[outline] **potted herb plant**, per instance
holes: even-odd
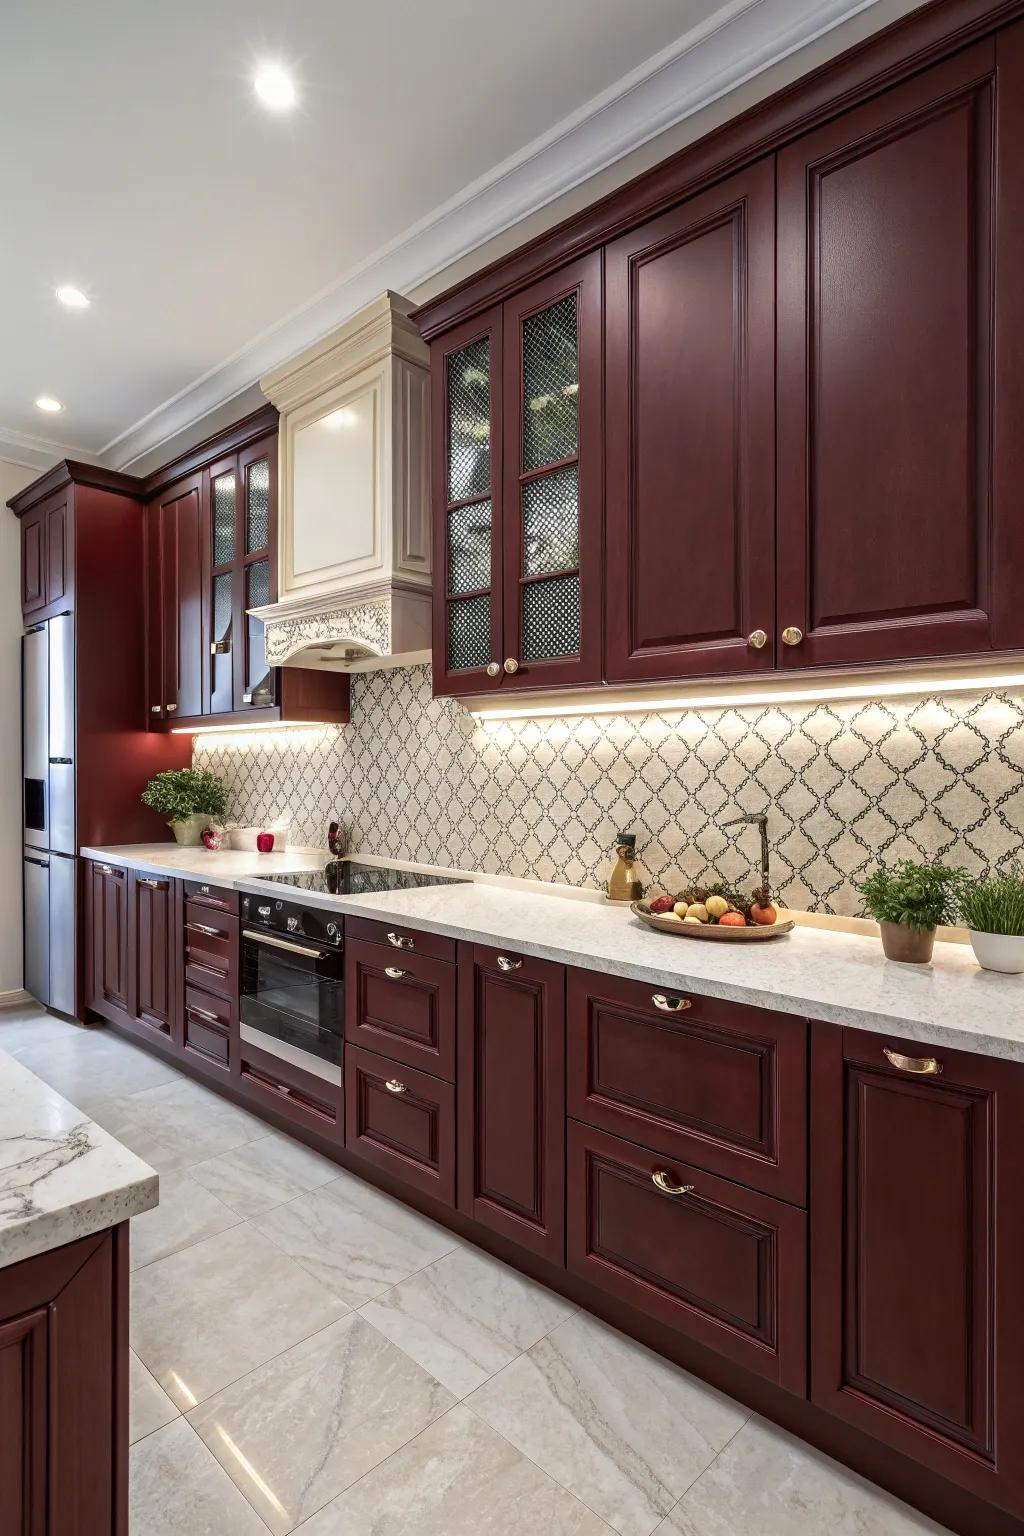
[[[163,817],[171,827],[177,842],[184,846],[200,845],[202,831],[212,822],[222,818],[226,812],[227,796],[222,780],[208,770],[186,769],[160,771],[150,782],[141,796],[142,802]]]
[[[903,859],[892,868],[880,866],[858,885],[868,911],[879,922],[884,953],[890,959],[908,963],[928,964],[932,957],[936,925],[954,920],[957,911],[956,895],[966,876],[964,869],[948,867],[938,863],[923,864]]]
[[[958,894],[958,908],[960,919],[968,929],[976,958],[982,968],[1012,974],[1024,973],[1024,869],[1017,865],[993,876],[968,879]]]

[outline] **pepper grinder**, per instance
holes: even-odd
[[[618,903],[630,903],[641,898],[643,890],[642,882],[639,877],[639,871],[635,868],[636,848],[636,834],[628,833],[619,833],[615,847],[616,861],[607,884],[607,901]]]

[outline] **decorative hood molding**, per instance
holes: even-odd
[[[280,495],[277,603],[251,611],[265,623],[267,659],[272,663],[348,671],[419,662],[428,658],[431,639],[431,566],[429,470],[429,352],[408,316],[412,303],[389,291],[343,326],[261,380],[261,389],[280,411]]]

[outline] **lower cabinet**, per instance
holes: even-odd
[[[460,947],[457,1031],[457,1081],[459,1148],[458,1202],[460,1210],[485,1226],[556,1263],[565,1263],[565,969],[555,963],[466,943]]]
[[[127,1225],[75,1242],[0,1270],[0,1530],[13,1536],[127,1536],[128,1373],[127,1316]]]
[[[131,872],[129,879],[129,906],[130,998],[132,1015],[140,1023],[180,1044],[180,1030],[176,1016],[176,957],[180,918],[176,910],[174,881],[170,878],[149,876]]]
[[[1024,1402],[1019,1379],[1024,1353],[1024,1313],[1019,1302],[1024,1249],[1024,1206],[1018,1188],[1024,1161],[1024,1070],[1016,1065],[973,1054],[928,1048],[876,1034],[815,1025],[812,1086],[812,1399],[823,1408],[960,1485],[1017,1514],[1024,1513]]]
[[[111,1009],[119,1014],[127,1012],[129,996],[129,953],[128,908],[129,872],[125,869],[91,861],[86,864],[86,967],[85,990],[87,1006],[108,1017]]]
[[[348,1044],[345,1049],[345,1148],[450,1207],[455,1203],[455,1090],[449,1082]]]

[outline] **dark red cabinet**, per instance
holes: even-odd
[[[187,476],[168,487],[147,507],[148,631],[148,699],[151,718],[167,720],[201,714],[203,659],[201,517],[202,476],[198,473]]]
[[[527,956],[465,944],[460,946],[457,1036],[457,1077],[459,1144],[458,1205],[464,1213],[497,1232],[559,1264],[564,1263],[565,1089],[565,970],[561,966]]]
[[[605,251],[607,584],[605,677],[622,682],[771,668],[775,663],[774,570],[774,298],[775,242],[774,163],[769,158],[612,243]]]
[[[25,617],[35,619],[52,615],[71,602],[73,589],[71,531],[71,492],[67,488],[30,508],[21,518],[21,603]]]
[[[780,664],[789,667],[980,652],[1024,641],[1020,603],[1012,613],[1008,592],[1020,589],[1021,569],[993,557],[1006,528],[1019,520],[1019,495],[999,480],[993,458],[994,392],[1014,386],[1001,338],[1010,332],[1023,243],[996,256],[997,209],[1020,175],[1020,145],[1000,129],[1000,117],[1024,86],[1020,64],[996,65],[996,41],[990,38],[796,141],[778,155],[779,237],[778,294],[778,624],[794,643],[780,645]]]
[[[131,906],[129,924],[131,970],[129,992],[133,1015],[139,1022],[180,1044],[180,1030],[176,1004],[176,977],[180,916],[176,907],[173,879],[131,872],[128,896]]]
[[[1024,1211],[1016,1189],[1024,1159],[1024,1068],[973,1054],[927,1048],[879,1035],[815,1025],[812,1050],[812,1398],[823,1408],[973,1492],[1019,1515],[1024,1513],[1024,1403],[1019,1388],[1019,1363],[1024,1357],[1024,1315],[1018,1302],[1024,1253]]]
[[[128,1439],[127,1224],[0,1269],[0,1523],[6,1536],[126,1536],[128,1527],[127,1484]]]
[[[453,1081],[455,1064],[455,1008],[456,970],[450,962],[411,951],[398,956],[393,948],[347,936],[345,954],[345,1040],[405,1064]]]
[[[449,1207],[455,1205],[455,1091],[451,1083],[352,1045],[345,1044],[345,1149]]]
[[[119,1014],[128,1011],[130,990],[129,903],[128,899],[129,875],[127,870],[93,861],[85,863],[86,880],[86,1006],[108,1016],[111,1008]]]

